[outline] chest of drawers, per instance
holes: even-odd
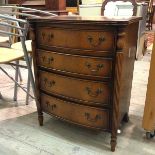
[[[43,126],[43,112],[47,113],[63,120],[89,128],[106,131],[111,133],[111,150],[114,151],[116,146],[117,130],[120,123],[124,118],[127,122],[130,99],[133,72],[137,41],[137,35],[139,18],[135,17],[123,19],[112,19],[104,17],[97,17],[93,18],[89,17],[80,17],[78,16],[74,17],[60,16],[58,17],[54,17],[50,19],[43,18],[30,20],[31,28],[31,34],[32,40],[34,68],[36,87],[37,104],[39,123]]]

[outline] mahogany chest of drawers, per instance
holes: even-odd
[[[73,17],[65,16],[35,19],[30,19],[33,55],[36,89],[38,116],[40,125],[43,125],[43,112],[50,114],[68,122],[94,129],[107,131],[111,133],[111,150],[114,151],[116,146],[117,130],[120,123],[123,119],[126,121],[128,120],[128,114],[130,99],[133,72],[137,41],[137,35],[139,18],[135,17],[123,19],[112,19],[104,17],[83,17],[77,16]]]

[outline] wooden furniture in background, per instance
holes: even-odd
[[[25,7],[33,8],[37,9],[46,10],[44,9],[48,10],[58,12],[59,15],[66,14],[68,13],[66,12],[78,13],[78,7],[80,3],[81,5],[81,0],[8,0],[8,3],[11,4],[19,4]]]
[[[8,0],[8,4],[18,4],[19,0]]]
[[[145,104],[143,119],[143,123],[142,125],[145,130],[146,130],[146,134],[147,138],[151,137],[152,132],[154,132],[153,134],[155,135],[155,39],[154,42],[152,53],[150,65],[150,68],[148,81],[146,97]]]
[[[45,1],[43,0],[8,0],[8,4],[18,4],[23,6],[26,7],[37,9],[45,10]]]
[[[33,54],[35,78],[36,82],[38,116],[40,125],[43,125],[43,112],[50,114],[60,119],[89,128],[106,131],[111,133],[111,151],[115,150],[117,135],[117,130],[121,121],[128,121],[128,113],[130,101],[132,82],[134,63],[136,51],[138,27],[139,21],[140,18],[135,17],[127,18],[112,19],[100,16],[95,18],[91,17],[70,16],[58,16],[51,19],[46,18],[34,19],[30,19],[31,26],[31,30]]]
[[[45,0],[46,9],[49,10],[66,10],[66,0]]]
[[[19,0],[21,1],[17,0],[12,1],[10,0],[9,3],[10,4],[18,4],[24,7],[32,8],[34,9],[45,10],[58,15],[67,15],[68,13],[69,12],[65,10],[65,6],[63,7],[58,6],[61,5],[65,5],[64,3],[62,4],[62,1],[54,0],[57,2],[55,3],[52,1],[51,0],[49,1],[54,3],[50,3],[50,5],[48,1],[48,4],[45,5],[45,0]],[[35,11],[25,11],[25,13],[37,14],[36,13]],[[66,1],[64,0],[63,0],[64,2]],[[40,13],[39,15],[41,15]],[[46,2],[47,4],[47,1]]]
[[[36,9],[45,10],[45,2],[40,0],[36,0],[34,1],[24,1],[20,4],[24,7],[32,8]]]
[[[61,10],[65,10],[66,8],[66,0],[8,0],[8,4],[18,4],[23,6],[26,7],[34,8],[39,9],[44,9],[46,8],[48,10],[57,10],[55,11]]]

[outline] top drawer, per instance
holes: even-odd
[[[40,27],[37,31],[38,36],[37,37],[39,45],[45,46],[60,47],[68,48],[81,49],[91,50],[106,51],[112,51],[114,48],[114,31],[106,31],[84,30],[69,29],[65,29],[45,27]]]

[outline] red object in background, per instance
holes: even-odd
[[[45,0],[46,9],[51,10],[66,10],[66,0]]]

